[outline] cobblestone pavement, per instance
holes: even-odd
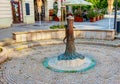
[[[3,64],[1,65],[0,74],[0,84],[120,84],[120,61],[120,47],[113,47],[94,45],[80,44],[76,44],[76,51],[82,54],[87,56],[87,55],[91,56],[97,61],[97,65],[92,69],[86,72],[82,73],[62,73],[54,72],[50,70],[45,68],[42,64],[43,61],[45,57],[57,56],[62,53],[64,53],[65,47],[65,45],[61,44],[57,45],[54,45],[40,46],[26,49],[18,51],[13,51],[13,53],[10,53],[9,56],[9,60]]]

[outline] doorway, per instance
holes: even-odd
[[[12,10],[13,22],[14,23],[21,23],[22,21],[21,8],[21,2],[17,1],[13,1],[11,2]]]
[[[35,12],[34,10],[35,16],[35,21],[45,21],[45,1],[44,0],[40,0],[42,1],[41,11],[41,15],[40,13],[41,17],[41,19],[39,16],[37,4],[37,0],[34,0],[34,8]]]

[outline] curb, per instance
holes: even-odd
[[[10,50],[15,51],[13,50],[17,51],[22,50],[28,48],[30,48],[38,46],[51,45],[64,44],[62,41],[57,41],[51,42],[47,41],[49,42],[36,42],[24,44],[16,46],[15,46],[8,51],[12,51]],[[104,43],[100,42],[102,43],[98,42],[99,43],[95,42],[83,41],[84,42],[80,41],[82,42],[74,42],[77,44],[82,44],[95,45],[105,46],[116,47],[120,47],[120,44],[116,44],[108,43],[110,44],[106,43]]]
[[[11,39],[9,40],[0,41],[0,46],[10,46],[8,45],[23,43],[21,44],[28,43],[30,47],[33,43],[31,42],[35,42],[35,45],[45,45],[52,44],[63,43],[62,39],[58,39],[60,40],[56,39],[44,40],[31,41],[25,42],[17,42],[19,43],[15,42],[16,41]],[[93,39],[89,40],[90,39],[86,40],[80,39],[81,40],[76,39],[75,42],[76,43],[77,43],[81,44],[79,43],[84,44],[89,44],[98,45],[109,46],[116,47],[120,47],[120,41],[116,43],[108,42],[110,43],[105,42],[106,40],[105,41],[99,40],[91,40]],[[55,42],[50,42],[51,40]],[[44,41],[45,41],[45,43],[41,42]],[[119,38],[118,40],[120,40]],[[77,42],[77,40],[78,40],[78,41]],[[108,41],[109,41],[109,40],[108,39]],[[30,46],[30,44],[31,44],[31,45]]]
[[[106,46],[115,47],[120,47],[120,44],[114,44],[110,43],[112,44],[105,43],[102,43],[98,42],[100,43],[94,42],[76,42],[79,44],[83,44],[96,45]]]
[[[16,43],[15,40],[14,40],[10,38],[9,39],[1,40],[0,42],[0,46],[6,46]]]
[[[64,42],[60,41],[58,42],[49,42],[39,43],[41,42],[37,43],[33,43],[25,44],[18,46],[15,47],[11,50],[16,50],[16,51],[28,48],[30,48],[38,46],[51,45],[62,44]]]
[[[7,49],[6,48],[0,47],[1,48],[2,48],[2,52],[0,52],[0,64],[4,62],[7,58]]]
[[[2,42],[2,45],[6,48],[0,47],[1,48],[4,50],[0,53],[0,64],[4,62],[8,57],[7,54],[8,54],[14,51],[17,51],[29,48],[39,46],[49,45],[64,44],[62,40],[58,40],[54,39],[55,40],[51,40],[39,41],[30,42],[22,43],[19,44],[19,42],[18,45],[11,45],[13,44],[18,44],[16,43],[14,42],[16,41],[12,40],[8,42],[9,41],[5,42],[6,41]],[[120,43],[119,42],[117,43],[109,43],[105,42],[107,43],[100,41],[102,42],[96,41],[97,42],[90,40],[92,41],[88,41],[84,40],[86,41],[80,40],[82,41],[75,39],[78,40],[74,43],[79,44],[83,44],[94,45],[107,46],[116,47],[120,47]],[[1,41],[0,43],[1,45]]]

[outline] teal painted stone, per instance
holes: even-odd
[[[79,58],[76,58],[68,60],[69,59],[65,60],[67,59],[63,60],[60,60],[58,59],[60,55],[61,56],[60,54],[59,56],[47,58],[44,59],[43,63],[44,67],[45,67],[53,71],[58,72],[75,73],[73,72],[84,72],[88,70],[93,68],[96,64],[96,61],[92,58],[87,56],[83,59]]]

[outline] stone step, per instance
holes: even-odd
[[[2,51],[0,53],[0,64],[4,62],[7,58],[7,52],[6,48],[1,47],[0,48],[2,48]]]

